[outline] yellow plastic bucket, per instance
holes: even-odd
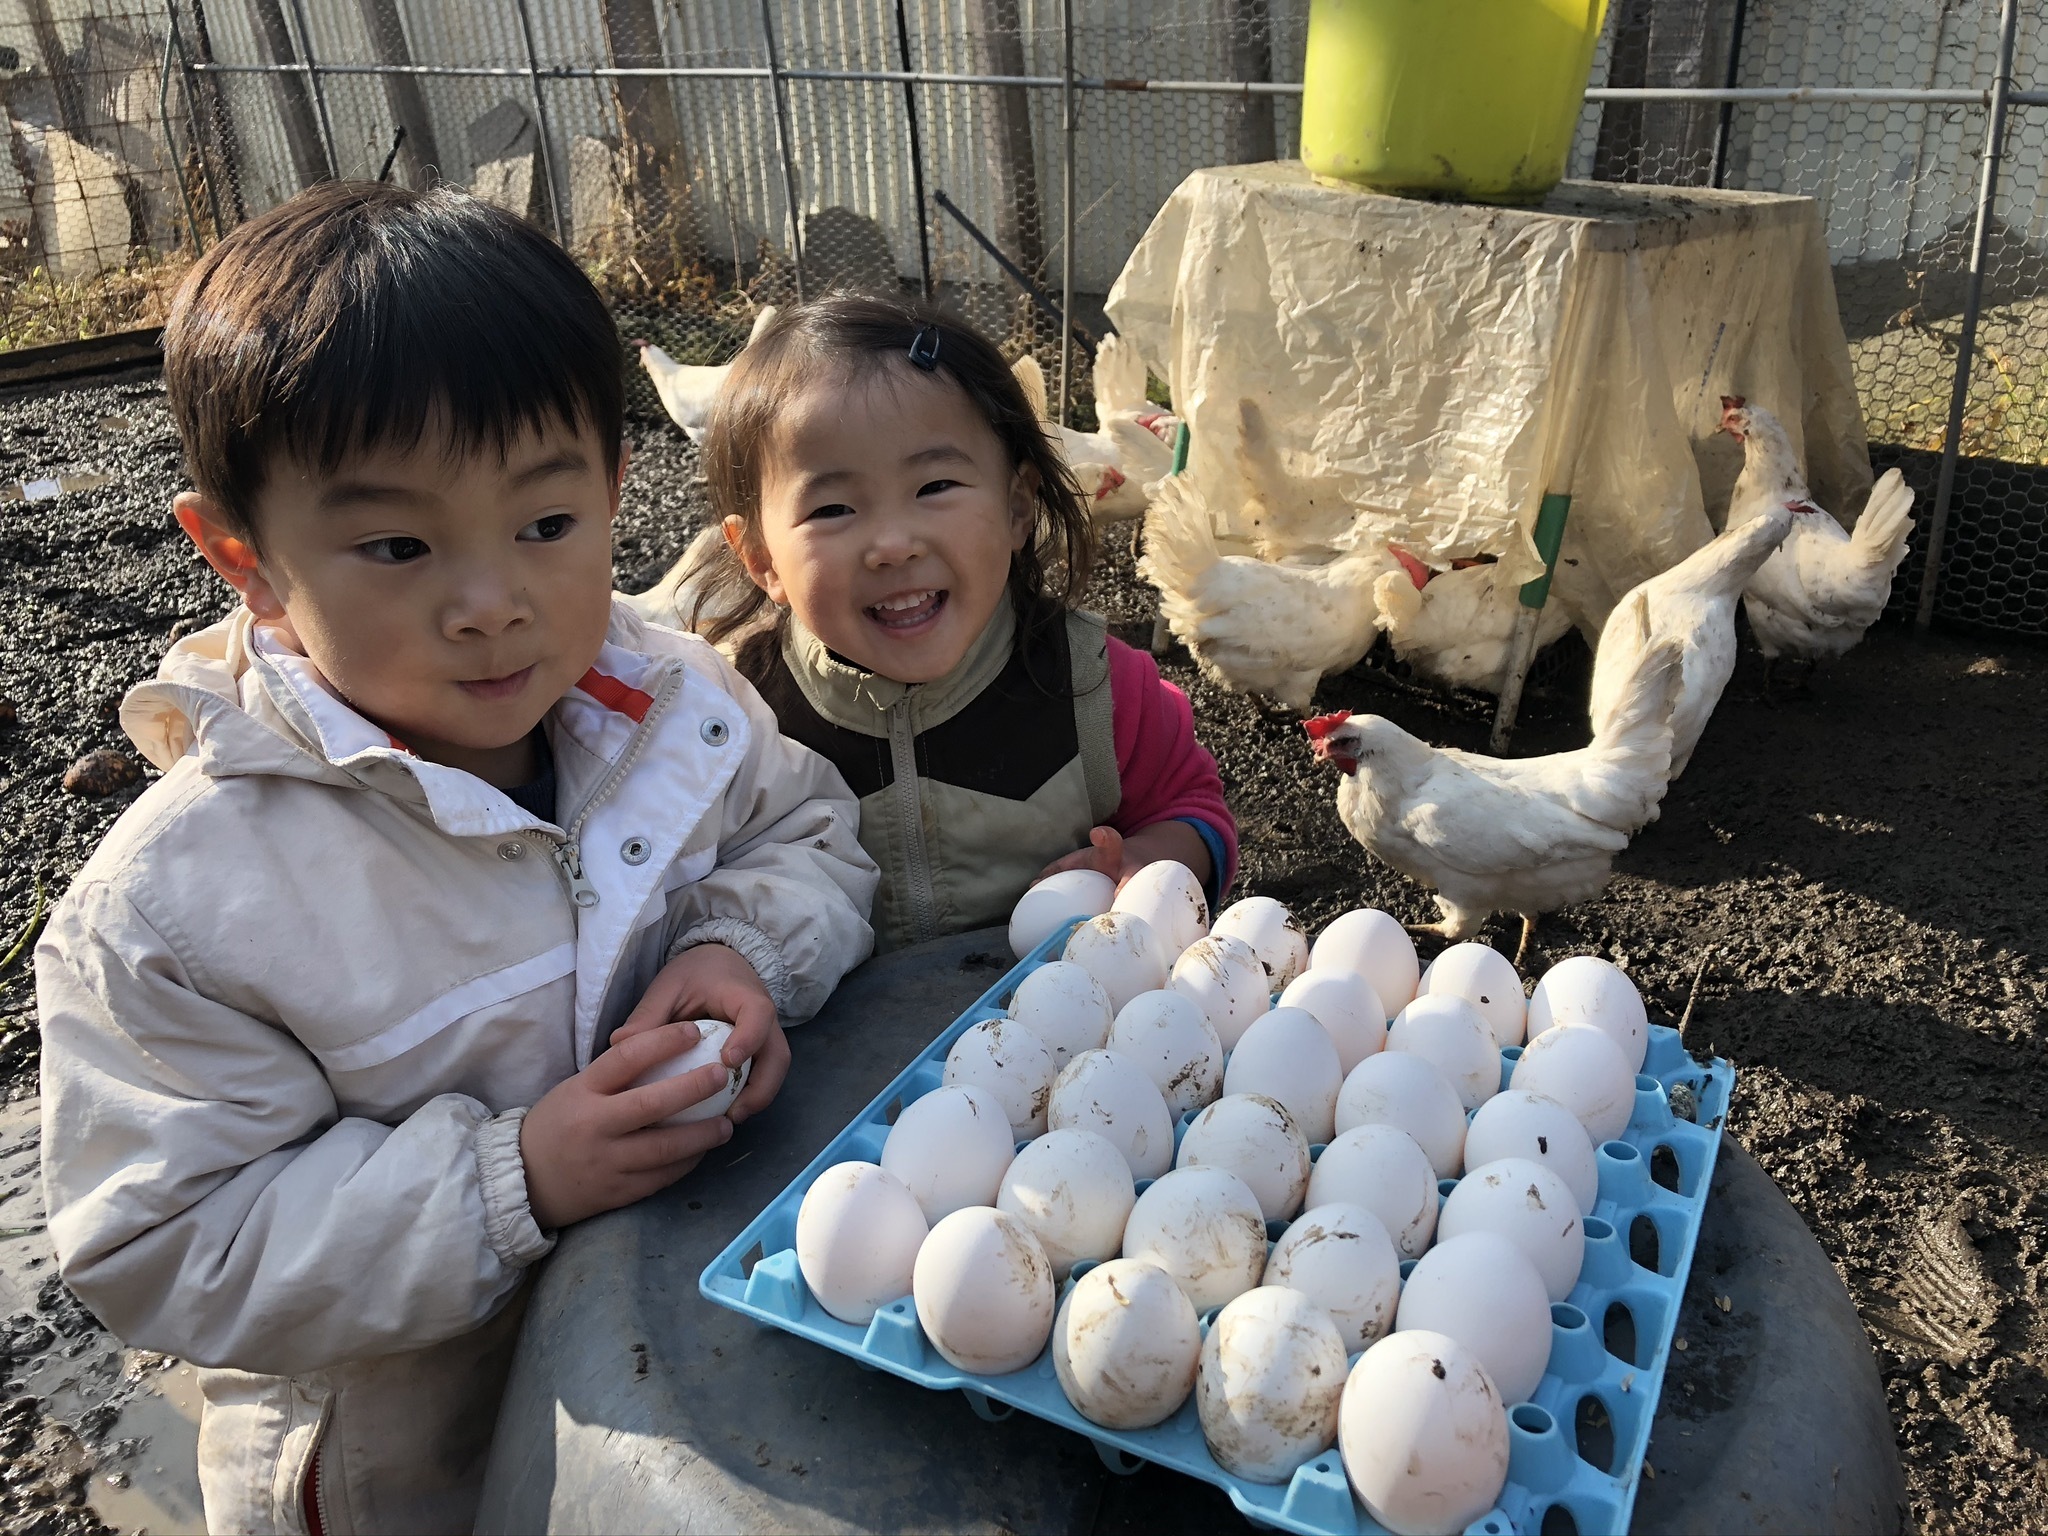
[[[1608,0],[1311,0],[1302,107],[1301,159],[1317,174],[1390,192],[1508,203],[1538,202],[1562,179]]]

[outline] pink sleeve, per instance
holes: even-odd
[[[1191,706],[1184,692],[1161,678],[1152,657],[1110,636],[1108,646],[1115,751],[1123,796],[1110,825],[1125,834],[1165,821],[1188,818],[1212,829],[1225,854],[1212,887],[1218,892],[1229,889],[1237,861],[1236,825],[1226,803],[1216,761],[1195,737]]]

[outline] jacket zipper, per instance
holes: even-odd
[[[560,837],[535,827],[532,834],[548,841],[552,858],[566,883],[571,901],[578,909],[589,909],[599,904],[600,894],[584,873],[580,851],[580,835],[587,821],[631,769],[654,730],[658,718],[681,684],[682,672],[677,670],[664,680],[630,741]]]
[[[326,1536],[328,1517],[320,1475],[320,1452],[317,1444],[310,1463],[303,1502],[309,1536]]]
[[[909,870],[911,916],[916,939],[923,941],[937,936],[936,898],[922,820],[914,737],[910,717],[912,697],[908,692],[887,710],[894,791]]]

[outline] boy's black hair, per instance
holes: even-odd
[[[522,431],[556,424],[597,431],[610,473],[617,474],[623,433],[623,353],[615,324],[591,282],[564,251],[532,224],[467,194],[442,187],[423,193],[388,184],[326,181],[237,229],[199,261],[178,290],[164,335],[166,391],[192,481],[241,535],[256,540],[254,505],[280,458],[331,475],[348,456],[378,448],[410,449],[444,430],[454,452],[505,452]]]

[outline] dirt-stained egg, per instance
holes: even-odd
[[[699,1032],[699,1042],[687,1050],[649,1068],[635,1079],[633,1087],[640,1087],[686,1074],[719,1061],[734,1027],[725,1021],[705,1019],[694,1021]],[[727,1082],[712,1095],[658,1122],[660,1126],[671,1127],[710,1119],[724,1113],[738,1097],[749,1077],[752,1062],[750,1057],[736,1068],[727,1068]]]
[[[1108,911],[1115,896],[1115,883],[1110,877],[1094,870],[1067,870],[1047,877],[1027,889],[1014,908],[1009,927],[1009,944],[1016,959],[1024,959],[1064,923],[1074,917],[1092,917]]]
[[[1261,1094],[1224,1096],[1198,1113],[1183,1134],[1175,1161],[1176,1168],[1215,1167],[1234,1173],[1252,1190],[1265,1220],[1286,1220],[1301,1209],[1311,1172],[1310,1146],[1295,1120],[1280,1103]]]
[[[1108,1260],[1119,1252],[1126,1223],[1136,1197],[1133,1176],[1120,1150],[1097,1134],[1075,1129],[1050,1130],[1019,1151],[1001,1180],[995,1205],[1026,1223],[1038,1238],[1053,1269],[1055,1280],[1063,1280],[1076,1262]]]
[[[1106,1428],[1133,1429],[1157,1425],[1177,1411],[1193,1389],[1202,1341],[1196,1312],[1180,1286],[1160,1267],[1141,1260],[1113,1259],[1083,1274],[1060,1307],[1054,1324],[1052,1353],[1056,1375],[1068,1400],[1083,1417]]]
[[[1285,1484],[1302,1463],[1330,1448],[1337,1438],[1340,1402],[1346,1378],[1346,1350],[1336,1324],[1301,1291],[1282,1286],[1261,1286],[1237,1297],[1214,1319],[1203,1342],[1195,1395],[1205,1440],[1217,1463],[1236,1476],[1263,1484]]]
[[[1335,1121],[1338,1135],[1363,1124],[1389,1124],[1407,1133],[1426,1154],[1438,1179],[1457,1177],[1468,1123],[1458,1092],[1432,1062],[1414,1053],[1385,1051],[1364,1060],[1348,1074],[1339,1093]]]
[[[1348,1354],[1368,1347],[1392,1327],[1400,1291],[1400,1257],[1383,1223],[1373,1213],[1355,1204],[1331,1203],[1310,1207],[1286,1231],[1270,1253],[1263,1283],[1301,1290],[1336,1323]]]
[[[1362,1060],[1386,1048],[1387,1015],[1369,981],[1356,971],[1310,969],[1295,979],[1280,995],[1278,1006],[1304,1009],[1317,1019],[1336,1047],[1341,1071],[1347,1074]]]
[[[1181,993],[1168,989],[1140,994],[1117,1015],[1107,1038],[1107,1048],[1131,1059],[1144,1068],[1164,1097],[1173,1120],[1212,1102],[1220,1091],[1226,1052],[1200,1007]]]
[[[1038,966],[1018,985],[1007,1010],[1008,1016],[1031,1031],[1051,1050],[1058,1067],[1082,1051],[1103,1048],[1114,1016],[1107,992],[1083,966],[1057,959]]]
[[[1439,1241],[1474,1231],[1491,1231],[1517,1244],[1544,1279],[1550,1302],[1564,1301],[1575,1285],[1583,1263],[1585,1243],[1583,1224],[1575,1197],[1561,1178],[1546,1166],[1527,1158],[1511,1157],[1490,1162],[1466,1174],[1453,1189],[1439,1216]]]
[[[1449,946],[1430,963],[1420,978],[1418,995],[1451,995],[1461,997],[1474,1006],[1490,1027],[1498,1046],[1504,1048],[1524,1043],[1527,1003],[1519,974],[1510,960],[1489,945],[1470,941]]]
[[[1506,1410],[1497,1389],[1471,1351],[1442,1333],[1394,1332],[1374,1346],[1353,1367],[1343,1393],[1339,1428],[1341,1456],[1354,1491],[1370,1516],[1396,1536],[1426,1536],[1466,1530],[1495,1506],[1508,1477],[1509,1440]]]
[[[1344,1079],[1335,1044],[1313,1015],[1295,1007],[1275,1008],[1253,1022],[1232,1051],[1224,1075],[1223,1094],[1262,1094],[1284,1105],[1312,1144],[1326,1143],[1333,1135],[1336,1101]]]
[[[1519,1247],[1495,1232],[1470,1232],[1443,1238],[1418,1263],[1403,1288],[1395,1323],[1396,1331],[1426,1329],[1455,1338],[1478,1357],[1505,1403],[1522,1402],[1534,1393],[1548,1364],[1551,1340],[1550,1302],[1541,1277]]]
[[[1186,866],[1172,860],[1160,860],[1144,866],[1121,884],[1110,910],[1138,915],[1148,923],[1159,938],[1169,963],[1191,944],[1209,932],[1209,906],[1201,882]]]
[[[799,1206],[795,1245],[799,1269],[809,1290],[827,1312],[842,1322],[865,1327],[879,1308],[910,1293],[915,1259],[929,1228],[921,1209],[908,1187],[879,1165],[855,1160],[827,1168],[813,1182]]]
[[[1573,1113],[1596,1146],[1620,1135],[1627,1125],[1634,1107],[1635,1075],[1621,1049],[1605,1031],[1591,1024],[1570,1024],[1550,1027],[1532,1038],[1514,1067],[1509,1087],[1550,1097]]]
[[[1018,1218],[984,1205],[955,1211],[934,1226],[919,1251],[913,1274],[913,1296],[920,1325],[933,1346],[956,1368],[975,1374],[1001,1375],[1030,1364],[1045,1346],[1054,1318],[1055,1289],[1050,1264],[1032,1231]]]
[[[994,1094],[981,1087],[954,1085],[936,1088],[903,1107],[884,1144],[880,1165],[908,1187],[931,1225],[964,1207],[993,1205],[1003,1176],[1015,1155],[1015,1140],[1004,1107]]]
[[[1539,980],[1528,1003],[1528,1035],[1532,1040],[1544,1031],[1565,1024],[1588,1024],[1603,1030],[1619,1048],[1632,1073],[1640,1072],[1647,1054],[1649,1021],[1639,992],[1624,972],[1599,956],[1583,955],[1567,958],[1549,969]]]
[[[1464,1167],[1467,1172],[1505,1157],[1528,1158],[1550,1169],[1570,1188],[1582,1216],[1591,1214],[1598,1195],[1598,1174],[1594,1147],[1583,1126],[1571,1112],[1555,1100],[1512,1087],[1482,1106],[1469,1122],[1464,1151]]]
[[[1045,1132],[1051,1085],[1059,1070],[1052,1051],[1035,1033],[1012,1019],[981,1020],[962,1033],[948,1052],[943,1073],[944,1084],[980,1087],[992,1093],[1004,1107],[1014,1141],[1027,1140]]]
[[[1188,997],[1202,1009],[1227,1052],[1233,1050],[1248,1027],[1271,1008],[1271,996],[1265,968],[1250,945],[1236,937],[1211,935],[1189,946],[1173,964],[1169,987]]]
[[[1256,1197],[1238,1176],[1220,1168],[1175,1169],[1156,1180],[1138,1198],[1124,1232],[1123,1257],[1155,1263],[1173,1277],[1199,1313],[1206,1312],[1259,1285],[1269,1251],[1265,1222]]]
[[[1309,943],[1305,933],[1283,904],[1271,897],[1255,896],[1239,900],[1218,915],[1209,933],[1240,938],[1254,949],[1267,971],[1269,992],[1280,992],[1308,968]]]
[[[1367,977],[1385,1010],[1395,1014],[1415,997],[1421,969],[1410,937],[1400,921],[1379,909],[1363,908],[1346,912],[1327,925],[1311,946],[1310,969],[1349,969]]]
[[[1101,985],[1109,1000],[1112,1016],[1139,993],[1164,987],[1171,963],[1179,951],[1168,952],[1148,922],[1134,913],[1111,911],[1078,926],[1068,940],[1062,959],[1080,965]]]
[[[1457,1092],[1464,1110],[1473,1110],[1500,1090],[1501,1052],[1489,1025],[1472,1004],[1456,995],[1420,995],[1389,1024],[1387,1051],[1417,1054],[1435,1065]]]
[[[1110,1050],[1094,1050],[1075,1056],[1055,1079],[1048,1108],[1048,1123],[1054,1129],[1076,1129],[1091,1132],[1109,1141],[1123,1155],[1135,1179],[1156,1178],[1171,1166],[1174,1151],[1172,1121],[1163,1097],[1142,1065]]]
[[[1409,1134],[1394,1125],[1369,1123],[1339,1133],[1316,1160],[1310,1177],[1306,1199],[1310,1208],[1338,1202],[1363,1207],[1380,1220],[1402,1258],[1416,1258],[1427,1250],[1436,1233],[1440,1203],[1437,1175],[1427,1156]]]

